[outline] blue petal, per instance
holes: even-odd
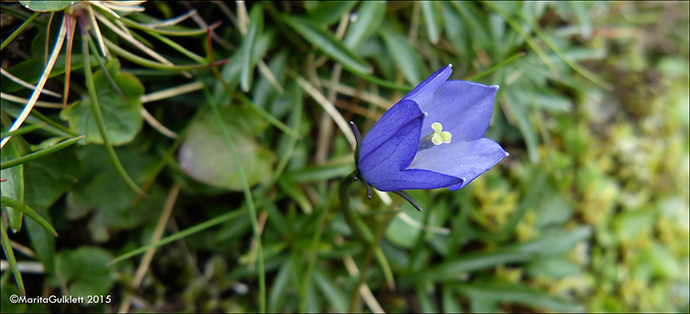
[[[409,127],[408,123],[419,122],[418,129],[424,116],[415,102],[408,100],[401,100],[384,113],[379,120],[366,135],[363,140],[359,149],[359,161],[360,163],[369,155],[383,145],[391,145],[390,141],[400,141],[402,136],[408,136],[411,142],[416,135],[416,144],[406,147],[407,154],[411,154],[408,163],[401,167],[407,167],[412,160],[417,149],[419,140],[419,132],[407,131],[413,134],[402,134],[401,128],[407,125],[406,131]]]
[[[370,174],[375,178],[371,180],[365,177],[365,181],[381,191],[388,192],[393,191],[417,189],[435,189],[462,184],[462,179],[427,170],[419,169],[411,169],[400,171],[386,171],[382,167],[372,169],[376,172]]]
[[[450,64],[438,70],[423,81],[419,84],[411,91],[402,98],[405,99],[409,99],[414,101],[421,106],[422,100],[427,99],[449,78],[452,72],[452,64]],[[427,110],[422,109],[423,113]]]
[[[382,191],[390,191],[406,189],[433,189],[459,183],[460,181],[456,178],[442,174],[424,170],[405,170],[412,162],[416,154],[420,139],[420,129],[424,116],[415,102],[403,99],[386,112],[365,137],[361,144],[358,168],[363,179],[373,186]]]
[[[489,86],[471,82],[454,80],[442,83],[435,92],[419,100],[420,109],[428,115],[423,124],[421,132],[423,136],[433,131],[431,124],[435,122],[441,122],[444,131],[449,131],[452,135],[453,140],[463,140],[467,141],[481,138],[485,133],[489,125],[494,105],[494,99],[498,86]]]
[[[508,156],[508,153],[503,150],[500,145],[488,138],[483,138],[471,141],[453,141],[448,144],[442,144],[433,148],[419,152],[415,160],[406,171],[417,169],[430,171],[461,179],[461,181],[456,183],[445,186],[452,190],[456,190],[461,188]]]

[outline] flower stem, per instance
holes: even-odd
[[[311,283],[311,276],[313,272],[313,268],[316,258],[319,243],[326,223],[326,219],[328,215],[329,207],[327,206],[322,209],[321,213],[318,219],[318,228],[313,238],[307,266],[307,269],[302,282],[300,300],[300,305],[297,313],[305,313],[308,301],[308,290]],[[340,183],[340,192],[341,202],[347,199],[347,191],[352,181],[349,176],[345,176]]]
[[[354,173],[345,177],[341,182],[339,190],[340,204],[341,210],[347,223],[350,227],[354,235],[362,242],[366,244],[372,242],[367,238],[362,230],[357,223],[354,214],[349,207],[349,202],[348,191],[351,184],[353,182],[352,177]]]
[[[352,293],[350,302],[350,306],[348,312],[352,313],[356,311],[354,310],[359,307],[359,291],[364,282],[368,268],[370,264],[370,261],[376,250],[380,241],[382,238],[385,231],[392,220],[396,215],[396,213],[389,213],[384,222],[380,226],[377,232],[376,236],[374,240],[367,251],[357,283]]]

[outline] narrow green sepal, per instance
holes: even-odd
[[[420,211],[421,213],[422,209],[417,203],[408,193],[403,190],[399,190],[397,191],[391,191],[394,193],[400,196],[406,200],[414,207],[419,211]]]

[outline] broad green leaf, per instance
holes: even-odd
[[[78,1],[36,1],[21,0],[23,1],[19,1],[23,6],[30,10],[38,12],[53,12],[63,10]]]
[[[329,26],[340,20],[343,14],[350,12],[353,7],[357,4],[357,1],[318,1],[316,6],[312,9],[308,11],[308,15],[309,19],[317,22],[324,25]]]
[[[77,183],[67,194],[67,210],[64,215],[69,219],[74,220],[80,219],[93,212],[88,225],[93,239],[98,242],[106,241],[112,232],[135,227],[159,215],[162,205],[164,194],[159,185],[154,183],[147,192],[147,197],[142,198],[134,204],[136,194],[122,179],[109,161],[104,147],[100,145],[86,145],[78,150],[78,154],[83,163],[84,170]],[[146,171],[155,164],[156,159],[138,146],[129,145],[116,148],[117,154],[126,170],[138,184],[146,179]]]
[[[341,43],[330,33],[308,19],[287,15],[281,15],[283,21],[310,43],[318,48],[326,54],[343,65],[343,67],[349,70],[367,74],[371,73],[372,68],[363,61]]]
[[[24,164],[24,175],[26,180],[25,189],[25,203],[33,208],[37,210],[44,210],[49,208],[65,193],[70,190],[73,185],[77,183],[79,176],[82,171],[82,162],[77,155],[75,146],[71,146],[62,150],[42,158],[30,161]]]
[[[379,31],[380,36],[382,37],[388,51],[387,56],[393,59],[398,68],[401,70],[407,82],[414,86],[418,84],[423,80],[422,72],[423,70],[420,56],[403,36],[388,26],[387,28],[381,28]]]
[[[440,36],[440,26],[441,22],[437,20],[441,18],[441,14],[437,14],[437,3],[433,1],[422,1],[418,3],[421,5],[421,9],[426,25],[426,27],[430,42],[433,44],[437,44],[439,40]]]
[[[385,2],[381,1],[364,1],[358,8],[355,15],[356,17],[355,21],[349,26],[342,43],[347,47],[352,50],[357,54],[359,54],[359,49],[363,43],[373,35],[379,27],[385,16],[387,6]]]
[[[107,295],[115,282],[115,269],[106,265],[113,257],[109,252],[101,248],[95,247],[83,246],[75,250],[64,250],[59,252],[56,258],[56,269],[58,273],[67,284],[69,295],[76,297],[85,297],[91,295]]]
[[[18,201],[20,203],[24,201],[24,166],[21,165],[0,170],[0,177],[6,179],[6,181],[0,183],[0,191],[1,195]],[[20,155],[14,140],[10,140],[0,151],[2,163],[19,158]],[[16,209],[7,207],[6,209],[9,221],[9,226],[13,232],[17,232],[21,229],[22,221],[22,212]]]
[[[143,126],[143,118],[141,114],[142,104],[138,98],[144,94],[144,88],[141,82],[132,74],[120,72],[118,59],[114,59],[106,66],[112,78],[124,95],[120,95],[110,82],[101,69],[94,74],[94,81],[107,133],[114,146],[121,145],[131,142]],[[80,134],[86,135],[85,143],[94,143],[103,144],[103,140],[99,132],[91,107],[89,98],[85,97],[82,101],[77,103],[62,110],[60,117],[68,121],[71,129]]]
[[[201,182],[214,186],[237,191],[242,189],[242,184],[230,150],[225,141],[219,128],[211,115],[207,115],[190,126],[188,136],[182,144],[179,154],[179,162],[182,169],[187,175]],[[253,137],[258,134],[265,128],[266,124],[262,119],[249,108],[234,106],[222,108],[221,112],[237,150],[249,185],[253,185],[270,179],[275,156],[271,151],[259,145]]]
[[[241,70],[240,85],[243,91],[246,92],[251,88],[251,84],[253,80],[253,73],[256,62],[252,62],[255,48],[257,40],[263,31],[264,16],[262,7],[258,5],[252,6],[252,8],[249,18],[249,25],[247,33],[242,43],[240,50],[240,57],[242,65]]]

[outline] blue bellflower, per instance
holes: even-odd
[[[471,82],[455,80],[447,81],[453,71],[450,63],[428,77],[388,110],[372,128],[358,146],[355,155],[358,173],[364,181],[379,190],[396,192],[407,199],[400,190],[446,188],[457,191],[509,155],[499,144],[490,139],[483,137],[488,127],[492,114],[494,99],[498,86],[488,86]],[[359,139],[357,128],[352,124],[355,133]]]

